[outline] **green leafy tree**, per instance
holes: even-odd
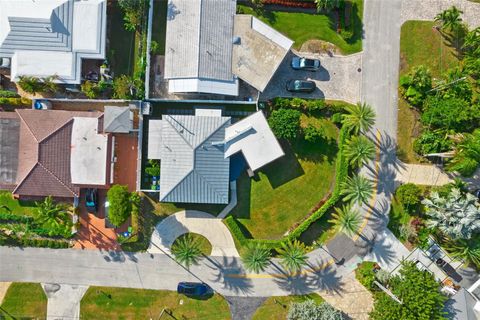
[[[318,128],[315,126],[310,124],[306,127],[303,130],[304,137],[306,141],[313,143],[318,143],[327,140],[327,137],[326,132],[324,127],[320,127]]]
[[[305,301],[292,303],[288,311],[287,318],[289,320],[340,320],[344,319],[342,313],[334,308],[329,304],[325,302],[318,304],[310,299]]]
[[[419,206],[421,200],[422,190],[416,185],[412,183],[407,183],[398,187],[395,193],[396,199],[402,204],[403,208],[410,212],[415,209]]]
[[[422,132],[420,136],[414,140],[413,147],[414,151],[418,154],[423,156],[432,153],[438,153],[447,151],[452,150],[453,145],[452,141],[448,137],[448,136],[443,129],[433,130],[429,130],[427,129]]]
[[[334,9],[338,9],[340,6],[342,1],[338,0],[314,0],[314,1],[316,5],[317,12],[319,12],[323,10],[328,11],[330,11]]]
[[[445,244],[444,242],[444,247],[453,258],[457,258],[461,259],[467,263],[473,264],[478,268],[480,268],[480,242],[478,238],[476,239],[475,238],[468,240],[464,239],[460,239],[456,240],[446,239]]]
[[[421,66],[414,67],[410,73],[401,77],[400,80],[401,91],[404,98],[411,104],[415,106],[420,107],[427,95],[428,91],[432,89],[432,78],[430,70],[424,65],[419,65]]]
[[[246,269],[253,272],[258,273],[265,270],[268,265],[270,261],[271,254],[269,249],[261,245],[255,244],[247,246],[245,253],[241,257],[244,265]]]
[[[344,109],[348,112],[343,117],[343,125],[347,127],[350,132],[357,135],[361,133],[366,133],[372,128],[375,123],[375,112],[372,107],[365,103],[359,103],[355,105],[347,105]]]
[[[389,288],[392,292],[403,303],[399,303],[383,292],[379,292],[374,295],[375,301],[373,310],[370,314],[370,319],[375,320],[405,320],[428,319],[446,319],[444,311],[444,304],[447,299],[440,291],[441,287],[440,283],[436,281],[433,275],[427,271],[419,270],[413,262],[409,261],[403,263],[398,275],[389,279]]]
[[[131,31],[137,31],[141,30],[143,19],[146,13],[147,4],[146,0],[118,0],[119,5],[124,12],[124,26],[126,30]]]
[[[474,129],[480,119],[480,105],[472,104],[461,98],[453,98],[445,99],[439,96],[430,96],[425,101],[423,107],[423,112],[421,116],[421,121],[423,125],[432,129],[452,130],[456,132],[468,132]]]
[[[188,234],[185,236],[177,239],[172,246],[171,250],[174,255],[176,260],[180,263],[184,265],[188,268],[192,265],[197,263],[202,254],[199,242],[194,239],[191,235]]]
[[[160,174],[160,168],[159,161],[150,159],[148,162],[149,164],[149,166],[145,168],[145,171],[148,175],[153,176],[159,176]]]
[[[282,243],[281,247],[277,250],[280,255],[282,264],[288,271],[296,273],[300,271],[303,266],[307,265],[308,259],[305,246],[303,243],[297,240],[292,241],[294,242]]]
[[[461,15],[464,12],[460,10],[454,6],[453,6],[448,9],[447,9],[436,15],[435,19],[434,20],[441,23],[441,27],[443,31],[444,30],[457,31],[462,25],[462,20]]]
[[[126,75],[122,75],[114,79],[113,84],[113,98],[120,99],[132,99],[136,98],[137,85],[134,79]]]
[[[362,217],[360,213],[352,208],[351,204],[347,205],[343,205],[341,209],[337,207],[335,209],[336,212],[332,214],[332,219],[328,221],[333,224],[336,231],[344,234],[351,238],[359,232],[362,222]]]
[[[371,140],[364,136],[353,136],[351,139],[347,140],[344,150],[344,155],[348,160],[351,166],[357,167],[361,167],[362,165],[375,158],[375,154],[376,152],[374,143]]]
[[[472,134],[465,134],[464,138],[461,143],[457,146],[454,157],[449,164],[447,168],[451,171],[455,171],[459,172],[462,176],[471,176],[476,170],[480,163],[480,129],[476,129]]]
[[[63,205],[57,204],[54,203],[52,196],[48,196],[41,202],[36,202],[37,207],[34,212],[37,224],[48,229],[57,230],[63,227],[68,224],[68,219],[69,217]]]
[[[85,82],[81,84],[81,90],[89,99],[93,99],[97,98],[100,94],[100,89],[96,83],[91,81],[85,81]]]
[[[431,196],[422,201],[425,207],[425,212],[428,217],[427,224],[428,227],[440,229],[444,234],[453,239],[470,239],[474,233],[480,231],[480,209],[477,204],[477,198],[473,195],[469,193],[463,194],[458,188],[453,188],[448,197],[442,197],[436,192],[432,192]]]
[[[300,129],[300,118],[301,114],[300,111],[291,109],[279,109],[272,112],[268,120],[269,125],[274,133],[278,138],[289,139],[294,139],[298,136]]]
[[[373,193],[373,183],[368,179],[364,177],[359,175],[355,175],[354,177],[347,177],[346,181],[342,182],[342,189],[341,194],[344,196],[343,199],[344,202],[355,202],[359,204],[366,204],[371,197]]]
[[[107,195],[109,203],[109,213],[108,211],[109,221],[115,226],[119,226],[126,221],[131,214],[132,208],[130,198],[130,193],[128,190],[127,186],[121,185],[114,185],[108,190]]]

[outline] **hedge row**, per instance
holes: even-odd
[[[6,213],[0,212],[0,221],[9,222],[29,223],[31,223],[34,221],[33,217],[27,216],[22,216],[9,213]]]
[[[72,234],[71,230],[66,228],[63,230],[58,229],[58,230],[39,228],[31,228],[30,231],[40,236],[51,237],[62,237],[67,239],[71,238],[75,234]]]
[[[265,5],[277,5],[290,7],[305,8],[312,8],[316,9],[316,7],[315,3],[309,2],[290,0],[264,0],[261,2]]]
[[[5,90],[0,90],[0,98],[19,98],[20,96],[16,92]]]
[[[339,201],[340,199],[341,186],[347,177],[349,168],[347,160],[343,153],[343,149],[348,136],[348,131],[343,127],[340,131],[338,144],[339,148],[336,161],[336,173],[334,189],[330,198],[315,212],[306,219],[297,227],[285,237],[277,240],[255,239],[246,238],[242,231],[238,221],[232,216],[228,216],[224,221],[235,239],[242,247],[253,243],[262,245],[270,249],[275,249],[280,247],[282,243],[289,242],[300,237],[301,234],[307,230],[310,225],[319,219]]]
[[[0,245],[14,246],[33,247],[53,248],[56,249],[65,248],[69,248],[71,244],[67,241],[46,239],[41,239],[29,238],[25,239],[21,238],[14,238],[10,237],[8,238],[0,238]]]
[[[14,106],[30,106],[32,105],[32,101],[30,99],[24,98],[4,98],[0,97],[0,107],[1,105]]]

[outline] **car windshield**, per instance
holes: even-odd
[[[301,67],[314,67],[315,63],[314,65],[314,60],[308,59],[301,59],[300,64]]]
[[[295,79],[294,84],[295,89],[299,89],[302,88],[302,81],[298,80],[296,80]]]

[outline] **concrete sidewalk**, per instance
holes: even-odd
[[[42,283],[42,287],[45,292],[48,299],[47,306],[47,320],[63,320],[61,319],[75,320],[80,319],[80,302],[88,287],[88,286]]]
[[[178,212],[161,221],[156,227],[152,235],[150,246],[147,252],[156,253],[170,253],[170,249],[175,240],[183,234],[190,232],[199,234],[207,238],[212,246],[212,251],[211,255],[216,256],[238,257],[239,255],[237,251],[232,237],[227,227],[223,224],[222,220],[208,213],[194,210],[187,210]]]
[[[397,171],[396,180],[402,183],[412,183],[422,185],[439,186],[447,184],[453,182],[453,176],[446,173],[438,167],[434,165],[408,164],[402,164]]]

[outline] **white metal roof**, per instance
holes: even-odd
[[[40,77],[50,76],[55,74],[60,77],[56,82],[63,83],[80,83],[81,73],[81,62],[82,58],[105,59],[106,11],[106,0],[84,0],[80,1],[68,0],[0,0],[0,57],[12,57],[12,77],[16,82],[19,75],[26,75]]]
[[[71,149],[70,166],[71,180],[73,184],[88,185],[105,185],[107,182],[107,159],[108,139],[107,135],[98,134],[98,118],[74,117],[71,140]]]
[[[147,155],[148,159],[152,159],[156,160],[161,159],[161,149],[163,145],[162,140],[162,120],[155,120],[151,119],[153,120],[148,120],[148,148],[147,146],[148,153]]]
[[[262,111],[259,111],[239,121],[226,129],[225,138],[225,157],[227,158],[240,151],[242,152],[250,168],[254,171],[275,160],[283,156],[284,153],[279,143],[271,130],[265,117]]]
[[[190,79],[169,79],[169,93],[180,92],[194,92],[209,93],[225,95],[229,95],[238,96],[238,80],[236,79],[230,82],[224,81],[207,80],[201,79],[194,78]]]

